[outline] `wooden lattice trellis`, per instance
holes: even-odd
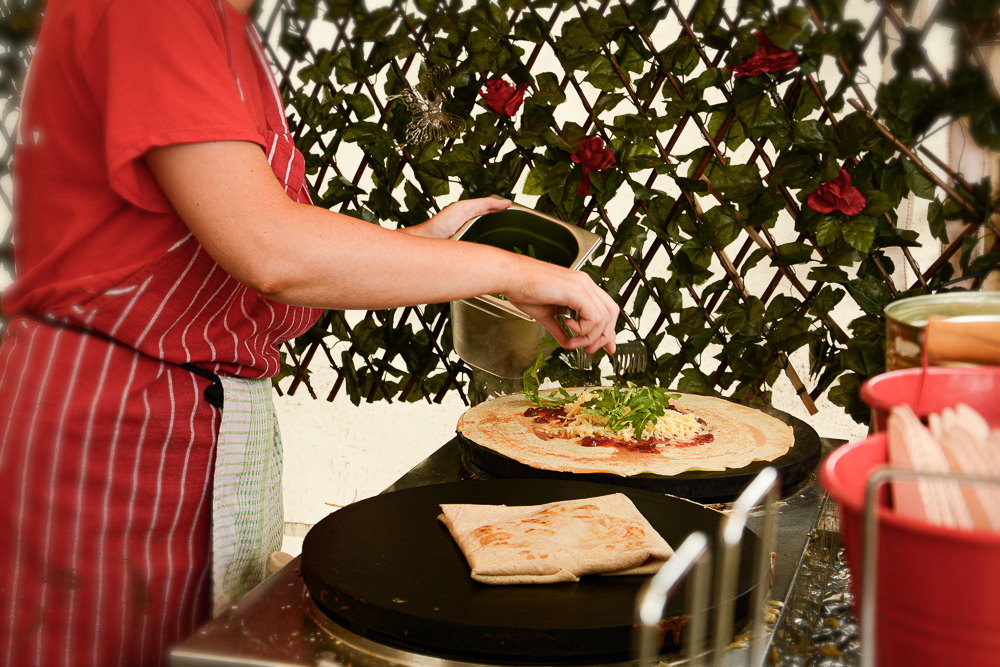
[[[716,391],[748,401],[767,400],[776,383],[788,381],[808,409],[826,395],[863,420],[855,395],[859,380],[881,370],[882,307],[891,300],[956,284],[977,289],[997,261],[988,241],[997,204],[988,181],[969,183],[926,143],[942,125],[968,116],[976,144],[998,149],[997,99],[972,48],[994,35],[995,2],[966,13],[942,2],[921,28],[907,24],[904,7],[875,2],[864,26],[845,16],[845,3],[834,0],[776,3],[579,1],[474,3],[396,2],[371,10],[356,2],[280,0],[260,6],[257,21],[281,79],[297,139],[306,156],[316,203],[387,226],[415,224],[461,196],[505,195],[603,235],[608,243],[587,269],[640,324],[621,336],[642,338],[657,350],[657,359],[644,379],[692,391]],[[286,366],[278,391],[332,399],[440,401],[451,390],[467,401],[471,371],[452,351],[446,305],[363,313],[327,312],[313,330],[285,348]],[[410,114],[393,96],[429,65],[447,65],[453,73],[447,109],[466,120],[467,130],[453,139],[407,145],[403,139]],[[804,204],[807,195],[844,165],[867,196],[868,207],[861,216],[818,215]],[[725,70],[754,51],[754,30],[766,30],[776,44],[799,52],[799,66],[786,73],[738,79]],[[594,197],[576,195],[579,174],[568,158],[581,136],[598,135],[617,152],[616,166],[594,176]],[[501,76],[529,86],[525,106],[509,121],[484,108],[477,95],[486,80]],[[949,24],[956,37],[956,62],[947,78],[921,47],[938,24]],[[864,58],[879,60],[879,47],[898,64],[898,75],[876,87],[861,74]],[[899,206],[911,194],[929,201],[929,222],[911,231],[900,225]],[[545,370],[559,382],[596,382],[601,368],[581,374],[557,356]],[[985,87],[973,112],[940,99],[943,90],[959,99],[977,85]],[[332,368],[328,386],[309,369]]]

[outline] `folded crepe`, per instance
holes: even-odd
[[[473,579],[488,584],[507,584],[573,582],[586,574],[620,575],[654,573],[672,555],[673,550],[624,494],[617,493],[598,497],[555,502],[531,506],[442,504],[439,519],[447,526],[469,563]]]

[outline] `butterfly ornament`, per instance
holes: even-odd
[[[390,101],[399,97],[413,116],[405,131],[405,139],[408,144],[419,143],[432,140],[440,140],[457,137],[466,128],[466,123],[461,117],[443,110],[442,105],[446,99],[445,86],[451,75],[450,69],[443,65],[436,65],[424,70],[420,75],[416,88],[407,86],[401,93],[387,97]]]

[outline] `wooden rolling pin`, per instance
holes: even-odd
[[[923,342],[929,364],[944,362],[954,362],[1000,366],[1000,319],[983,320],[930,317],[923,333]]]

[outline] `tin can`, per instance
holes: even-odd
[[[905,298],[887,305],[884,310],[886,322],[886,371],[921,365],[921,347],[923,343],[923,332],[929,317],[934,316],[957,321],[995,321],[1000,327],[1000,291],[970,291],[966,292],[949,292]]]

